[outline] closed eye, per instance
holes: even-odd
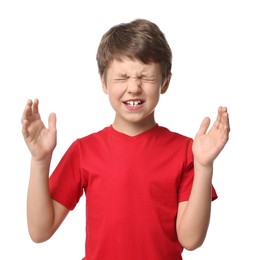
[[[114,79],[114,82],[124,82],[128,79],[126,78],[118,78]]]
[[[128,76],[124,74],[125,75],[120,75],[115,78],[114,79],[115,82],[121,82],[126,81],[129,77]]]
[[[142,77],[141,80],[144,82],[155,82],[155,78]]]

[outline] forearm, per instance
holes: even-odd
[[[178,234],[179,240],[184,247],[190,250],[192,250],[202,245],[206,235],[209,224],[210,218],[212,195],[212,176],[213,170],[212,165],[208,167],[203,167],[194,162],[194,168],[195,172],[193,184],[192,189],[189,200],[185,209],[178,224]]]
[[[54,216],[54,209],[52,200],[50,196],[49,189],[48,181],[49,175],[50,159],[42,162],[39,162],[32,159],[31,162],[31,170],[28,190],[27,203],[27,210],[28,226],[30,235],[32,239],[36,242],[42,242],[46,240],[53,234]]]

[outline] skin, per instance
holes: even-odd
[[[167,78],[164,84],[162,84],[162,79],[161,70],[159,64],[146,65],[136,60],[125,59],[122,61],[113,60],[108,67],[107,72],[106,83],[102,77],[101,80],[104,93],[108,94],[110,103],[115,111],[115,118],[112,126],[117,130],[131,136],[133,136],[143,132],[151,128],[155,125],[154,110],[159,101],[160,95],[166,91],[170,81],[170,77]],[[127,105],[127,101],[138,101],[142,101],[142,103],[134,108]]]
[[[156,107],[160,99],[160,95],[166,93],[170,80],[170,76],[162,83],[162,74],[159,65],[154,63],[148,64],[144,64],[136,60],[131,60],[126,58],[123,61],[113,60],[109,65],[106,72],[106,77],[101,77],[102,89],[108,95],[110,103],[115,112],[115,117],[112,125],[118,131],[126,134],[130,136],[135,136],[153,127],[156,123],[154,113]],[[36,98],[34,101],[28,100],[22,116],[22,132],[25,141],[31,154],[31,168],[27,202],[27,212],[29,233],[34,242],[42,242],[50,238],[58,228],[68,214],[69,210],[57,202],[51,199],[48,186],[48,181],[50,164],[53,152],[57,142],[56,115],[53,113],[49,115],[48,123],[48,127],[45,126],[41,119],[38,108],[39,102]],[[230,130],[228,113],[226,107],[219,107],[217,117],[215,121],[209,130],[210,120],[208,117],[204,118],[194,139],[193,147],[194,161],[194,181],[189,201],[179,203],[176,224],[176,229],[179,241],[186,250],[193,250],[201,246],[205,238],[209,224],[211,208],[211,189],[213,170],[213,163],[224,147],[228,140]]]

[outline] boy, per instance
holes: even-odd
[[[42,242],[50,238],[62,223],[69,211],[73,210],[84,192],[86,197],[86,260],[180,260],[183,249],[194,250],[203,244],[209,224],[211,201],[218,197],[212,185],[213,163],[227,142],[229,133],[229,122],[227,108],[219,107],[216,121],[209,131],[210,118],[204,119],[194,139],[172,132],[156,123],[154,112],[161,94],[165,93],[170,82],[172,53],[164,35],[155,24],[147,20],[138,19],[131,22],[115,26],[103,35],[97,53],[97,60],[103,91],[108,95],[110,103],[115,111],[114,123],[100,131],[74,141],[50,176],[49,171],[52,154],[56,144],[56,114],[50,114],[48,129],[42,123],[38,109],[38,100],[28,101],[22,116],[22,132],[26,143],[31,153],[31,169],[28,193],[28,226],[31,237],[35,242]]]

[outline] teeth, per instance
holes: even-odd
[[[125,103],[129,104],[128,105],[133,107],[138,105],[141,104],[141,101],[129,101]]]

